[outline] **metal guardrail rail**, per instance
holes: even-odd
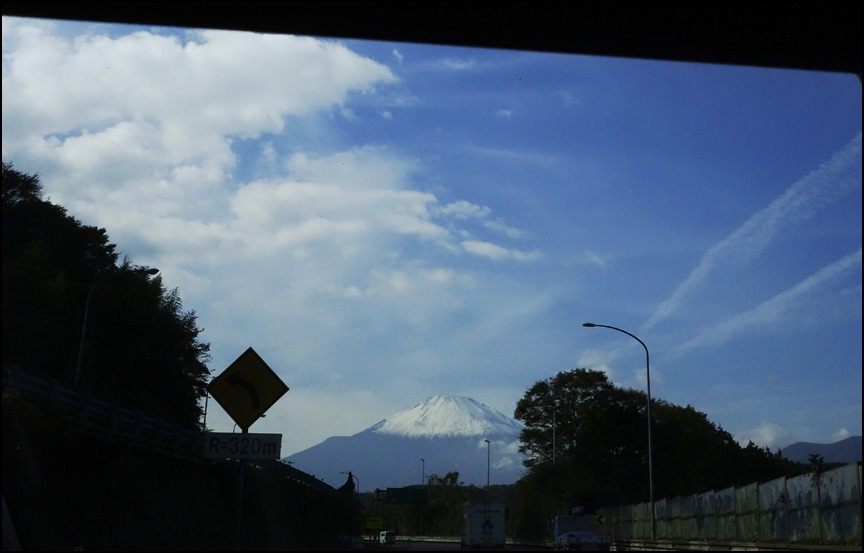
[[[837,552],[860,551],[860,546],[850,545],[807,544],[785,543],[738,542],[734,541],[727,542],[694,540],[690,541],[660,540],[653,541],[629,540],[620,540],[612,542],[612,551],[748,551],[833,551]]]
[[[65,385],[56,380],[37,375],[18,366],[3,366],[3,390],[12,389],[29,398],[43,400],[51,407],[65,414],[67,418],[94,432],[125,438],[139,444],[171,450],[176,453],[200,457],[204,446],[204,433],[188,427],[170,423],[161,418],[149,416],[141,411],[123,408],[115,402],[110,402],[97,397],[88,392]]]
[[[168,422],[163,418],[151,416],[139,410],[131,410],[60,382],[29,371],[19,366],[2,366],[2,381],[4,394],[12,390],[32,400],[44,401],[51,408],[64,415],[67,420],[79,426],[84,431],[112,439],[125,441],[137,446],[160,450],[167,453],[193,459],[203,459],[203,455],[206,433],[194,428]],[[282,470],[286,478],[329,495],[336,494],[335,488],[309,474],[283,463]]]

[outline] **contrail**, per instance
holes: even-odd
[[[716,325],[706,330],[687,342],[676,348],[673,357],[677,357],[685,351],[694,347],[724,343],[735,335],[748,332],[751,328],[768,324],[779,320],[786,315],[796,300],[832,278],[852,268],[861,266],[862,260],[862,248],[829,265],[803,280],[793,287],[784,291],[754,308]]]
[[[834,200],[861,185],[861,160],[862,136],[860,131],[855,137],[818,168],[794,183],[780,196],[765,208],[753,215],[732,233],[705,252],[699,264],[668,298],[661,303],[647,322],[641,326],[643,330],[651,327],[671,315],[689,293],[696,289],[699,285],[716,266],[743,263],[762,252],[782,227],[807,220],[817,211]]]

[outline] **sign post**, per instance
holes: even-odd
[[[235,537],[235,550],[240,550],[240,543],[242,524],[243,496],[245,466],[248,459],[278,458],[281,450],[281,434],[248,434],[248,428],[290,389],[250,346],[245,352],[208,384],[208,391],[242,430],[241,434],[208,433],[205,443],[204,457],[215,458],[233,458],[239,460],[237,503],[237,517]]]

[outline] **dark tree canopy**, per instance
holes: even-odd
[[[527,455],[528,473],[519,484],[521,505],[514,507],[514,513],[527,536],[540,530],[543,524],[535,518],[538,512],[546,517],[567,513],[571,505],[581,505],[590,509],[643,502],[649,499],[647,396],[643,392],[614,386],[602,371],[574,369],[535,383],[517,404],[514,417],[525,425],[520,437],[520,450]],[[682,407],[651,398],[654,498],[673,497],[773,479],[780,476],[804,473],[807,469],[751,444],[743,449],[731,435],[691,406]]]
[[[74,383],[81,354],[80,387],[128,408],[140,409],[174,422],[197,425],[202,414],[199,400],[205,396],[208,377],[209,344],[200,342],[195,311],[184,311],[178,290],[165,290],[160,277],[145,273],[149,268],[132,265],[126,258],[118,265],[118,255],[105,229],[84,225],[66,212],[64,208],[44,200],[39,176],[20,173],[9,163],[2,164],[3,268],[3,364],[22,366],[70,384]],[[80,343],[87,310],[85,341]]]

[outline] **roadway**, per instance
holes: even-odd
[[[387,545],[374,542],[370,540],[364,541],[363,545],[365,550],[382,551],[461,551],[461,544],[459,540],[449,539],[417,538],[397,538],[396,544],[391,545]],[[551,550],[552,548],[539,542],[535,543],[519,544],[508,543],[505,547],[504,551],[528,551]]]

